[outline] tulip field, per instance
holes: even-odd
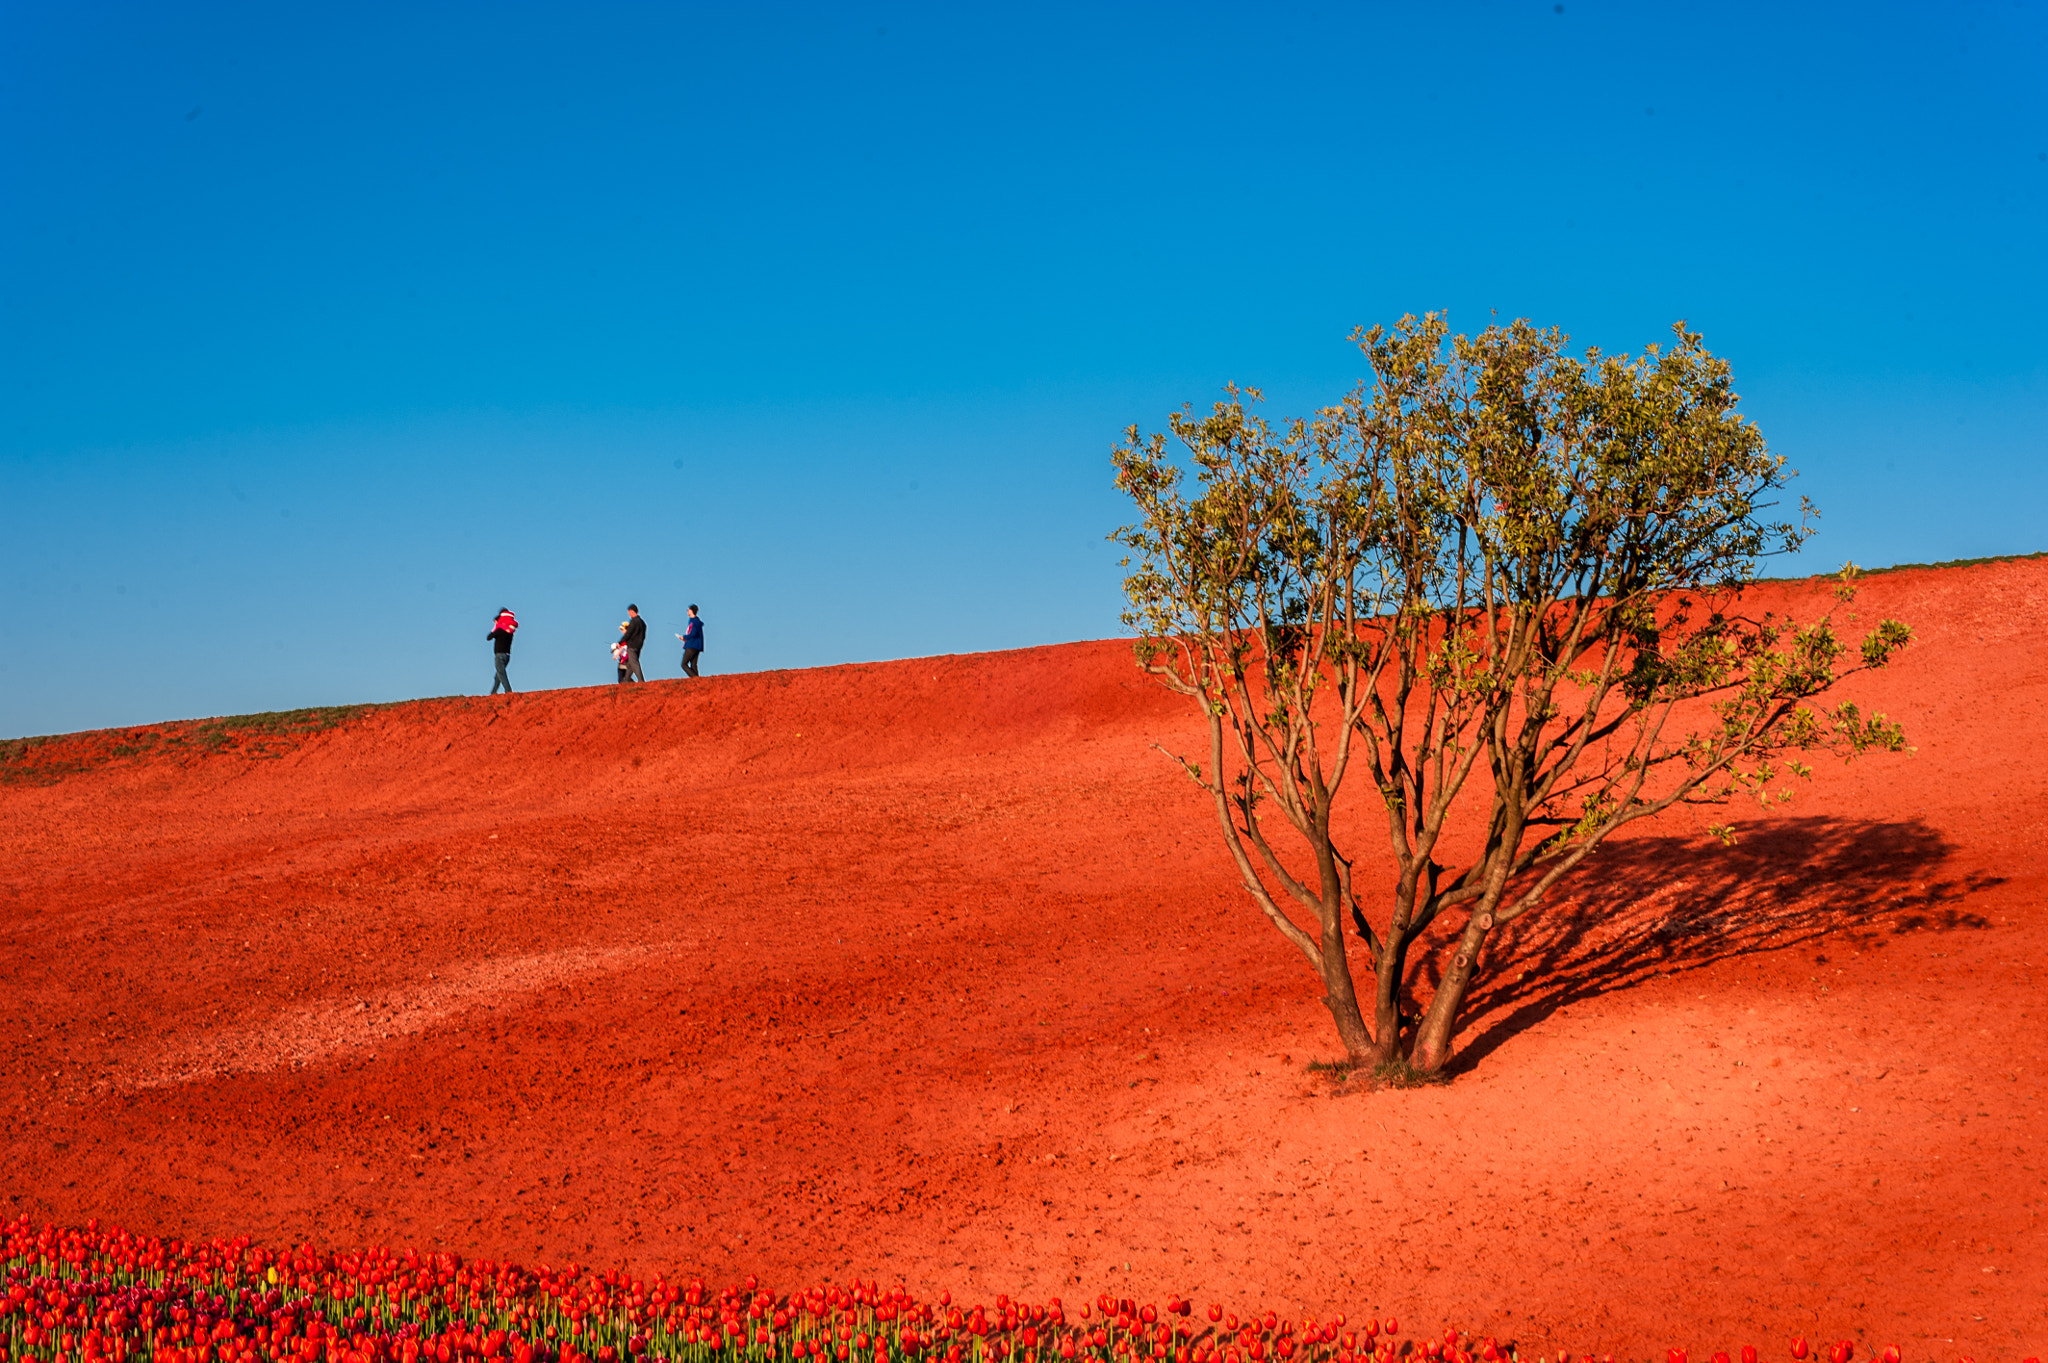
[[[1071,1309],[1059,1299],[964,1305],[943,1292],[932,1302],[871,1282],[777,1293],[753,1279],[714,1290],[700,1278],[640,1280],[616,1271],[553,1270],[380,1248],[328,1254],[309,1247],[278,1253],[238,1240],[195,1243],[135,1236],[117,1229],[35,1226],[25,1217],[4,1227],[5,1288],[0,1303],[0,1363],[559,1363],[1049,1363],[1053,1358],[1094,1363],[1393,1363],[1525,1362],[1512,1341],[1470,1337],[1452,1326],[1437,1334],[1404,1336],[1399,1318],[1283,1320],[1270,1311],[1240,1314],[1171,1294],[1159,1305],[1102,1295]],[[1815,1346],[1792,1339],[1783,1355],[1795,1362],[1856,1363],[1856,1343]],[[1905,1363],[1893,1346],[1869,1363]],[[1761,1363],[1754,1345],[1739,1348],[1740,1363]],[[1673,1347],[1666,1363],[1687,1363],[1687,1351]],[[1611,1355],[1575,1363],[1615,1363]]]

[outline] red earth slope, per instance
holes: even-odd
[[[159,750],[0,790],[0,1210],[188,1235],[399,1243],[522,1259],[756,1273],[775,1283],[861,1275],[974,1294],[1121,1294],[1366,1312],[1626,1355],[1865,1330],[1913,1356],[2015,1357],[2048,1344],[2043,911],[2048,563],[2030,561],[1872,578],[1859,609],[1907,617],[1920,633],[1903,664],[1853,694],[1906,721],[1916,754],[1824,769],[1784,815],[1750,819],[1732,852],[1677,819],[1627,841],[1483,977],[1449,1088],[1338,1095],[1303,1068],[1335,1047],[1310,974],[1241,896],[1198,795],[1151,745],[1189,740],[1190,711],[1137,674],[1125,643],[396,706],[278,745],[279,757]]]

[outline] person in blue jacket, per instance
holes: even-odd
[[[675,636],[683,645],[682,668],[687,676],[694,678],[699,676],[698,659],[704,647],[703,624],[698,614],[698,607],[693,604],[688,607],[689,617],[686,626],[686,632]]]

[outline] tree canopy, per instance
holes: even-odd
[[[1231,387],[1207,414],[1173,413],[1167,434],[1130,429],[1112,457],[1138,518],[1111,536],[1127,548],[1126,613],[1143,667],[1200,707],[1208,751],[1176,757],[1208,796],[1246,892],[1317,973],[1351,1061],[1437,1071],[1448,1061],[1456,1018],[1492,933],[1544,904],[1614,831],[1677,806],[1783,800],[1811,754],[1903,750],[1900,726],[1826,695],[1846,676],[1885,665],[1911,634],[1891,619],[1848,642],[1835,617],[1854,592],[1851,567],[1810,619],[1749,610],[1745,596],[1766,560],[1795,552],[1811,533],[1814,509],[1778,510],[1789,472],[1738,406],[1728,366],[1680,323],[1670,344],[1635,355],[1569,354],[1567,336],[1520,321],[1458,336],[1433,314],[1354,334],[1369,373],[1342,403],[1276,426],[1256,413],[1259,392]],[[1411,950],[1442,919],[1458,933],[1435,992],[1420,1013],[1403,1008]],[[1382,825],[1392,857],[1392,884],[1361,886],[1345,838]],[[1374,985],[1368,1012],[1354,981],[1347,932],[1361,945]],[[1360,806],[1343,814],[1339,794],[1354,777]]]

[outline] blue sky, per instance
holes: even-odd
[[[1806,569],[2031,551],[2047,547],[2048,22],[2042,5],[1787,7],[1494,3],[1436,6],[118,6],[13,2],[0,20],[0,736],[487,688],[489,616],[509,603],[524,621],[512,672],[521,689],[599,683],[629,599],[665,642],[695,600],[709,623],[708,673],[1029,645],[1119,632],[1109,451],[1120,430],[1237,382],[1265,387],[1276,416],[1333,401],[1357,379],[1352,326],[1440,308],[1465,330],[1519,314],[1609,349],[1637,350],[1684,317],[1732,362],[1746,406],[1825,514]],[[673,649],[650,649],[653,675],[675,675]]]

